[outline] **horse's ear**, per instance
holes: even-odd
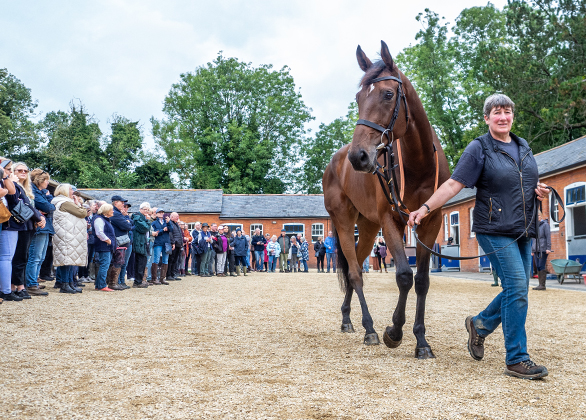
[[[372,62],[371,61],[366,55],[361,48],[359,44],[356,51],[357,60],[359,65],[361,69],[365,72],[372,66]]]
[[[387,44],[383,41],[381,39],[381,57],[383,61],[386,65],[389,70],[393,71],[395,66],[394,61],[389,51]]]

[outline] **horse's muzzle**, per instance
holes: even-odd
[[[362,149],[353,150],[351,149],[348,153],[348,158],[352,166],[356,171],[361,172],[365,172],[369,173],[374,171],[375,167],[374,160],[375,162],[376,152],[373,157],[366,150]]]

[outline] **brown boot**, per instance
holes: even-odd
[[[32,286],[27,288],[27,292],[32,296],[48,296],[48,292],[45,292],[40,289],[39,286]]]
[[[159,285],[161,284],[159,280],[158,279],[157,272],[158,274],[158,264],[154,263],[153,263],[151,267],[151,276],[152,280],[150,282],[151,285]]]
[[[547,271],[545,270],[540,270],[538,273],[538,280],[539,284],[538,286],[533,288],[533,290],[546,290],[545,282],[546,282]]]
[[[119,284],[118,285],[118,280],[121,270],[121,268],[110,267],[108,274],[112,273],[111,274],[111,278],[108,278],[108,287],[113,290],[125,290],[126,288]]]
[[[169,285],[169,283],[165,280],[168,267],[168,264],[162,264],[161,268],[160,279],[160,283],[164,285]]]

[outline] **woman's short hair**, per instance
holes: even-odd
[[[113,206],[110,204],[106,203],[102,205],[101,205],[97,213],[101,215],[106,214],[113,210]]]
[[[498,93],[489,96],[485,101],[483,111],[485,116],[489,116],[493,108],[501,107],[510,108],[513,113],[514,111],[515,104],[508,96],[503,94]]]
[[[61,195],[68,197],[70,196],[71,185],[67,183],[61,183],[63,184],[58,185],[55,190],[54,197]]]
[[[272,235],[271,240],[275,239],[276,241],[277,237],[276,235]]]
[[[45,181],[49,179],[50,179],[50,175],[45,171],[39,168],[32,170],[29,174],[31,180],[36,186],[40,188],[40,185]]]

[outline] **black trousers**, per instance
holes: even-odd
[[[127,271],[126,271],[128,279],[135,278],[135,257],[136,255],[133,249],[130,255],[127,266]]]
[[[325,255],[318,255],[317,260],[317,269],[323,271],[324,269],[324,261]]]
[[[12,271],[11,284],[17,286],[25,285],[25,275],[29,252],[29,247],[33,236],[36,230],[30,230],[26,231],[18,231],[18,238],[15,253],[12,262]]]
[[[233,252],[228,252],[227,258],[227,262],[229,269],[229,273],[234,273],[235,271],[235,257]]]
[[[176,277],[177,273],[176,271],[177,269],[177,265],[179,257],[181,254],[181,247],[176,245],[175,248],[169,256],[168,265],[167,278],[171,278]]]
[[[49,279],[52,275],[53,252],[52,240],[51,239],[51,235],[50,238],[46,253],[45,258],[41,266],[39,277],[45,279]]]
[[[139,254],[134,252],[134,267],[135,283],[139,284],[144,281],[145,270],[148,258],[147,255]]]

